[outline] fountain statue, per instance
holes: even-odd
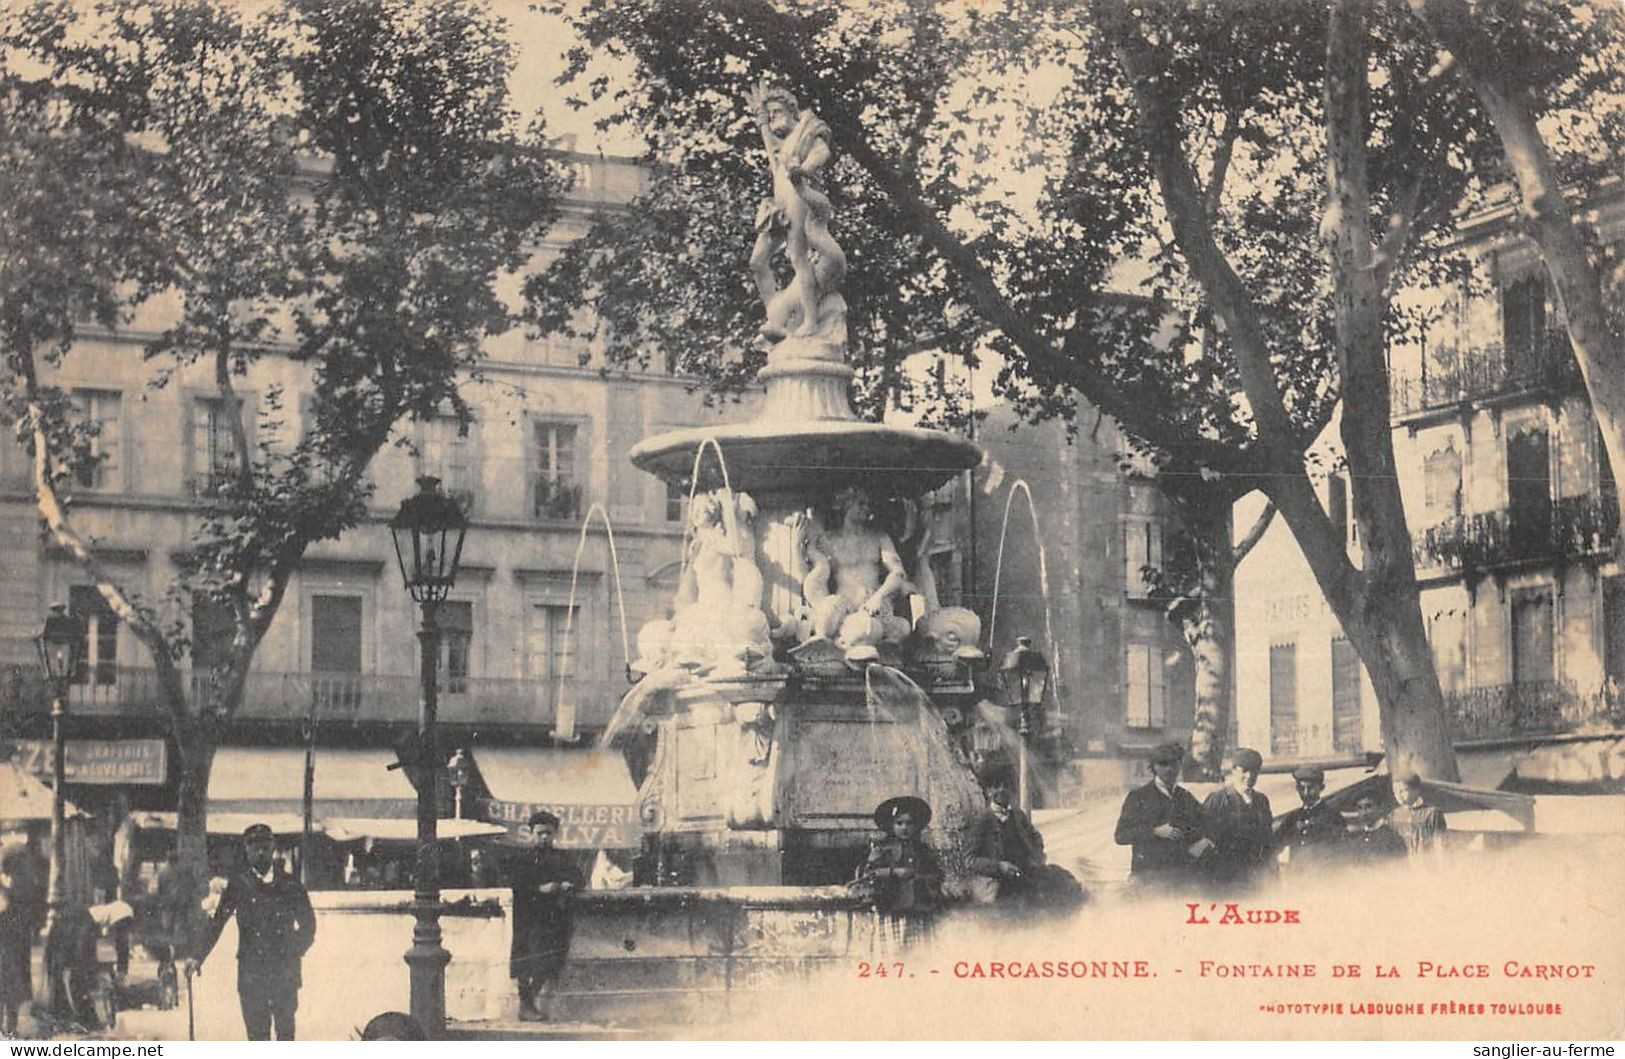
[[[650,623],[637,636],[644,682],[630,693],[605,739],[638,760],[640,813],[663,864],[683,865],[674,875],[697,885],[818,884],[846,882],[865,853],[874,806],[895,795],[921,796],[933,805],[933,840],[947,850],[981,804],[974,778],[943,723],[943,715],[966,716],[977,699],[980,623],[970,610],[942,606],[930,563],[930,536],[920,498],[980,462],[977,446],[939,431],[859,421],[848,398],[853,370],[845,361],[844,253],[834,239],[826,176],[834,145],[830,128],[786,90],[763,81],[745,96],[761,129],[771,193],[758,210],[750,269],[764,304],[765,398],[756,420],[659,434],[633,447],[633,464],[692,491],[692,514],[679,584],[667,617]],[[774,266],[782,254],[795,278],[780,288]]]

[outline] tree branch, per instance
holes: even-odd
[[[1235,544],[1232,556],[1232,564],[1239,565],[1263,537],[1272,523],[1277,512],[1277,508],[1273,502],[1268,501],[1245,536]]]
[[[1131,8],[1113,0],[1096,0],[1093,9],[1096,21],[1109,40],[1129,80],[1136,105],[1137,121],[1180,252],[1208,295],[1231,340],[1242,384],[1258,429],[1260,443],[1278,463],[1301,465],[1302,445],[1288,415],[1270,363],[1269,350],[1260,316],[1243,284],[1218,245],[1204,201],[1182,144],[1178,115],[1155,84],[1161,64],[1135,24]]]
[[[893,205],[912,222],[918,233],[965,282],[982,317],[1008,337],[1034,362],[1066,363],[1068,378],[1091,403],[1115,418],[1127,431],[1158,447],[1195,453],[1212,468],[1229,471],[1251,468],[1252,462],[1220,444],[1188,435],[1157,414],[1155,408],[1122,392],[1109,377],[1092,365],[1070,358],[1013,306],[976,253],[948,227],[922,193],[873,147],[864,134],[859,116],[847,108],[842,90],[809,64],[793,43],[801,38],[783,15],[758,4],[735,4],[731,9],[756,21],[770,59],[783,74],[817,92],[820,116],[836,131],[841,148],[878,183]]]

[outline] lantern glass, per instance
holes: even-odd
[[[470,783],[472,775],[472,766],[467,752],[462,749],[457,749],[447,763],[446,767],[449,782],[455,788],[465,787]]]
[[[419,492],[402,502],[398,512],[389,524],[405,587],[418,603],[443,601],[454,585],[467,528],[467,520],[456,500],[442,493],[438,477],[426,476],[418,479]]]
[[[1049,666],[1042,653],[1033,648],[1030,637],[1018,637],[1017,646],[1008,653],[1000,668],[1000,673],[1009,705],[1027,708],[1041,705],[1045,695],[1049,678]]]
[[[36,643],[41,663],[52,682],[62,682],[71,678],[76,672],[79,654],[82,649],[86,633],[83,621],[75,615],[70,614],[66,605],[58,603],[53,605]]]

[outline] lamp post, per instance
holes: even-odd
[[[65,809],[65,723],[68,686],[76,671],[86,631],[83,621],[69,613],[66,605],[58,603],[53,606],[35,643],[52,692],[52,709],[53,773],[51,831],[52,849],[48,880],[48,907],[45,927],[46,947],[46,966],[52,1010],[56,1009],[69,998],[58,996],[62,975],[61,960],[66,947],[54,934],[65,918],[66,906],[65,858],[66,854]]]
[[[463,816],[463,800],[465,790],[472,780],[472,762],[465,748],[456,749],[446,764],[447,777],[453,792],[454,804],[454,818],[460,820]]]
[[[440,638],[436,612],[454,584],[468,523],[456,500],[442,493],[437,477],[418,478],[419,492],[405,500],[389,525],[405,587],[420,607],[421,624],[419,632],[422,694],[418,728],[417,849],[413,906],[414,924],[411,947],[405,955],[410,977],[410,1014],[431,1037],[441,1036],[445,1019],[445,968],[451,956],[442,945],[438,861],[438,831],[437,778],[444,763],[437,750],[437,668]]]
[[[1017,638],[1017,646],[1006,655],[1000,667],[1000,678],[1004,688],[1007,706],[1018,711],[1018,778],[1020,807],[1024,812],[1031,809],[1029,769],[1029,742],[1036,719],[1040,718],[1044,698],[1050,675],[1048,662],[1042,654],[1032,646],[1031,637]]]

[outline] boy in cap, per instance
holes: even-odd
[[[571,910],[572,895],[584,885],[582,874],[570,855],[553,847],[561,825],[558,817],[544,809],[529,816],[531,845],[514,869],[512,886],[513,932],[510,953],[510,976],[517,981],[520,1003],[519,1018],[524,1021],[546,1021],[550,1016],[552,993],[566,961],[573,930]]]
[[[1325,783],[1324,771],[1318,765],[1303,765],[1293,772],[1294,783],[1302,805],[1282,816],[1275,826],[1276,842],[1285,855],[1286,863],[1292,866],[1303,866],[1322,856],[1344,836],[1345,826],[1341,814],[1322,799]]]
[[[1224,787],[1209,795],[1202,808],[1205,833],[1215,845],[1212,854],[1204,863],[1209,879],[1222,889],[1246,887],[1267,866],[1274,848],[1273,815],[1267,797],[1254,789],[1262,766],[1262,755],[1250,748],[1239,748],[1234,751]]]
[[[1190,877],[1193,864],[1211,845],[1204,837],[1201,809],[1191,792],[1177,785],[1185,749],[1177,743],[1167,743],[1156,748],[1149,757],[1153,780],[1130,792],[1125,799],[1115,831],[1116,844],[1133,846],[1131,874],[1141,884],[1176,884]]]
[[[316,920],[306,889],[275,861],[275,838],[269,826],[256,822],[243,832],[246,867],[228,881],[196,957],[187,963],[187,975],[197,975],[230,918],[236,914],[238,927],[238,993],[248,1040],[269,1040],[273,1023],[278,1041],[294,1040],[302,959],[315,940]]]

